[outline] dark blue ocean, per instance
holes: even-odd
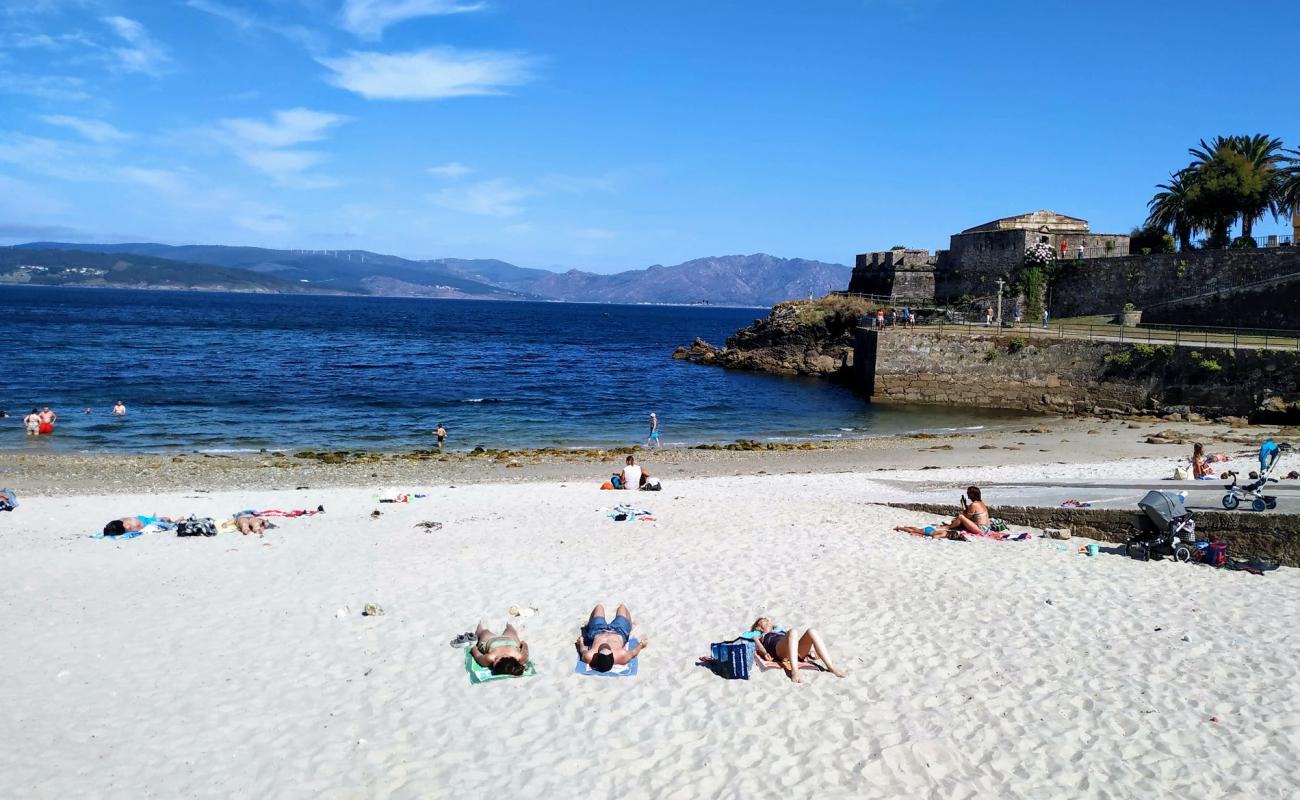
[[[873,407],[846,389],[820,381],[724,371],[671,359],[672,350],[698,336],[719,343],[764,310],[137,291],[2,286],[0,290],[0,341],[4,342],[0,405],[11,417],[0,421],[0,450],[87,452],[348,449],[395,451],[431,447],[431,430],[442,421],[450,432],[448,447],[616,446],[644,442],[651,410],[660,416],[663,444],[851,437],[974,426],[1003,417],[960,409]],[[60,415],[54,436],[26,438],[20,419],[33,407],[48,405]],[[119,398],[129,407],[126,417],[112,417],[111,406]]]

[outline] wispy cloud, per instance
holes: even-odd
[[[254,202],[244,202],[231,220],[235,225],[258,234],[267,235],[277,235],[289,232],[291,227],[284,213],[273,207]]]
[[[442,165],[428,168],[427,173],[438,177],[454,179],[463,177],[473,172],[473,169],[464,165],[459,162],[452,162]]]
[[[466,2],[462,0],[345,0],[340,16],[341,26],[360,37],[371,40],[379,39],[387,27],[408,19],[428,16],[458,14],[477,11],[487,7],[485,2]]]
[[[464,51],[446,47],[392,54],[356,50],[343,57],[317,59],[333,72],[326,79],[333,84],[371,99],[428,100],[464,96],[502,94],[503,87],[521,85],[531,80],[535,59],[523,54],[497,51]]]
[[[187,190],[187,185],[181,173],[172,170],[143,168],[128,166],[118,168],[117,173],[123,181],[147,187],[156,191],[168,194],[179,194]]]
[[[262,30],[279,35],[312,51],[320,50],[324,45],[324,36],[302,25],[290,24],[267,19],[244,9],[222,3],[215,0],[187,0],[187,6],[227,21],[242,31]]]
[[[80,102],[91,99],[91,95],[87,90],[85,82],[80,78],[68,76],[23,74],[10,72],[0,72],[0,93],[24,95],[48,100]]]
[[[40,118],[48,124],[72,129],[87,139],[99,143],[123,141],[131,137],[125,133],[108,123],[98,120],[76,117],[68,115],[45,115]]]
[[[429,195],[429,199],[435,204],[447,209],[467,214],[500,217],[514,216],[521,212],[520,202],[535,195],[536,191],[506,179],[492,179],[462,186],[450,187]]]
[[[134,72],[150,74],[157,74],[169,60],[166,50],[152,38],[142,24],[129,18],[121,16],[103,17],[103,21],[126,45],[111,48],[117,68],[125,72]]]
[[[322,188],[334,185],[333,179],[308,173],[326,159],[323,154],[311,150],[291,149],[299,145],[324,139],[330,129],[348,121],[344,116],[302,108],[275,111],[269,121],[249,118],[234,118],[221,120],[217,125],[226,135],[225,142],[241,160],[272,178],[278,184],[300,188]]]

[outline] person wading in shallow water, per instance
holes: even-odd
[[[447,433],[443,423],[441,421],[434,433],[437,438],[437,447],[440,451],[443,449]]]
[[[57,414],[48,407],[44,407],[39,416],[39,433],[43,435],[52,434],[54,423],[57,419]]]
[[[650,430],[647,439],[647,447],[655,447],[660,444],[659,423],[655,412],[650,412]]]

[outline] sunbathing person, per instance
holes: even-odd
[[[842,679],[846,674],[834,666],[830,658],[826,647],[819,633],[810,627],[801,633],[796,629],[785,630],[775,627],[769,617],[761,617],[752,624],[750,636],[744,637],[753,639],[758,657],[782,664],[793,682],[800,683],[799,674],[800,665],[810,666],[809,656],[814,653],[830,673]]]
[[[237,530],[243,535],[248,535],[251,533],[259,535],[263,535],[268,528],[272,527],[268,520],[256,514],[248,513],[241,513],[235,515],[232,520]]]
[[[960,501],[962,511],[949,523],[933,526],[931,533],[914,526],[897,526],[894,530],[920,536],[935,536],[941,538],[950,538],[949,534],[963,532],[985,536],[991,532],[991,517],[987,505],[983,502],[980,489],[975,486],[969,486]]]
[[[626,605],[621,604],[616,610],[616,616],[612,622],[607,621],[603,604],[597,604],[575,643],[580,659],[594,670],[600,672],[608,672],[616,665],[627,665],[647,646],[647,640],[642,639],[635,648],[628,648],[633,623]]]
[[[115,536],[130,532],[138,532],[150,525],[157,525],[165,529],[172,528],[177,520],[169,517],[159,517],[138,515],[126,517],[111,521],[104,526],[103,532],[104,536]]]
[[[513,625],[507,624],[500,636],[493,635],[484,622],[480,621],[475,632],[477,642],[471,650],[471,654],[475,662],[491,671],[493,675],[523,676],[529,662],[529,652],[527,644],[523,643]]]

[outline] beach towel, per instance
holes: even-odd
[[[101,531],[92,535],[92,538],[100,539],[119,540],[132,539],[141,536],[144,531],[132,531],[117,535],[110,535],[106,534]]]
[[[241,511],[235,516],[242,515],[251,515],[269,517],[274,517],[295,518],[305,516],[313,516],[324,512],[323,506],[318,506],[318,508],[313,510],[307,509],[299,509],[287,511],[272,509],[258,511],[250,509]]]
[[[500,675],[494,675],[489,668],[484,667],[474,660],[472,653],[473,643],[464,649],[466,668],[472,685],[508,678],[525,678],[534,676],[536,673],[533,661],[529,660],[524,673],[520,676]]]
[[[617,521],[639,520],[652,522],[655,521],[650,511],[625,504],[620,504],[607,514],[612,520]]]
[[[16,495],[13,490],[6,488],[0,490],[0,511],[12,511],[18,506]]]
[[[578,656],[575,670],[576,674],[587,676],[610,677],[633,677],[638,673],[639,654],[626,665],[616,665],[608,672],[601,672],[593,669]],[[639,642],[635,637],[629,639],[627,643],[629,648],[635,648]]]

